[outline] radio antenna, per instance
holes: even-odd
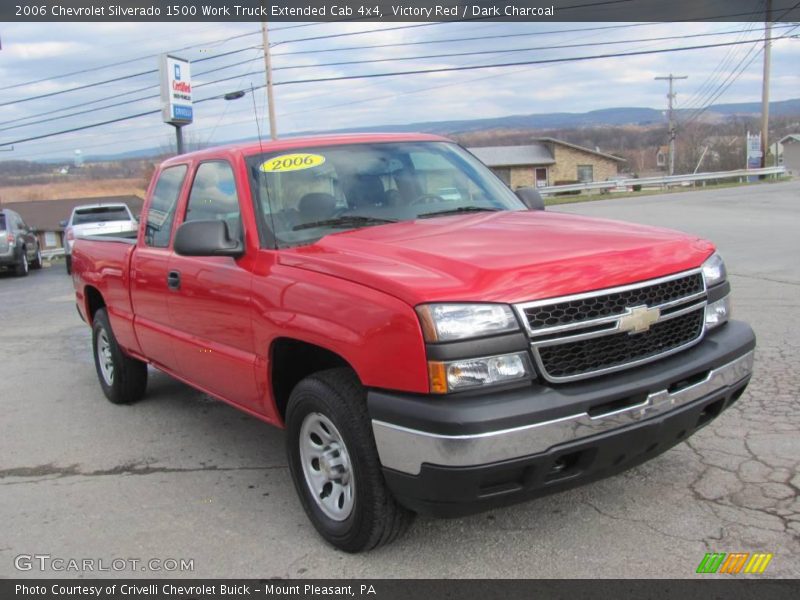
[[[256,182],[259,187],[259,193],[262,188],[269,210],[269,215],[272,238],[272,242],[275,250],[278,250],[278,240],[275,225],[274,214],[268,188],[265,181],[262,187],[262,177],[264,177],[264,173],[261,169],[260,163],[255,169]],[[250,89],[253,106],[255,121],[258,136],[260,157],[264,152],[263,143],[254,88],[251,82]]]

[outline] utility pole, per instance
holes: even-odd
[[[272,76],[271,55],[268,33],[268,29],[266,21],[262,21],[261,25],[262,33],[262,38],[264,49],[264,60],[266,80],[266,86],[268,110],[270,129],[270,135],[273,140],[277,139],[277,130],[274,105],[273,84]]]
[[[766,7],[765,20],[764,60],[763,67],[762,90],[762,112],[761,135],[761,168],[767,167],[767,155],[769,147],[768,143],[769,123],[769,93],[771,50],[771,39],[772,27],[771,18],[772,0],[767,0]]]
[[[673,117],[673,102],[676,96],[674,92],[673,82],[676,80],[688,79],[688,76],[675,76],[671,74],[666,77],[655,77],[655,80],[669,80],[669,91],[667,95],[668,103],[669,137],[669,175],[674,175],[675,151],[675,146],[676,132],[675,121]]]

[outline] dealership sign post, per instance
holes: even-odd
[[[746,135],[746,150],[747,148],[746,165],[747,169],[761,168],[762,153],[761,146],[761,133],[752,134],[748,131]],[[747,181],[751,182],[758,181],[759,177],[757,176],[750,176]]]
[[[192,93],[191,74],[189,61],[163,53],[160,58],[159,68],[160,73],[162,115],[163,121],[175,127],[176,133],[177,153],[182,155],[183,151],[182,127],[193,122]]]

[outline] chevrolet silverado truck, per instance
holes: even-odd
[[[530,188],[513,192],[472,155],[452,141],[430,135],[364,135],[293,139],[210,149],[170,158],[158,168],[149,187],[138,232],[129,236],[77,238],[73,250],[73,278],[79,313],[92,329],[94,359],[100,386],[111,403],[132,403],[145,393],[149,365],[285,431],[288,463],[301,504],[321,536],[338,548],[355,553],[392,541],[406,529],[415,513],[443,516],[465,515],[594,481],[647,461],[689,437],[739,399],[751,378],[755,339],[750,326],[730,319],[730,288],[724,264],[711,242],[671,230],[548,212]]]

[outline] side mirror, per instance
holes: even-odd
[[[184,223],[177,229],[174,245],[174,249],[177,254],[185,256],[222,256],[239,257],[245,252],[241,240],[231,239],[226,221],[214,220],[199,220]]]
[[[62,228],[66,228],[68,224],[68,220],[63,220],[59,222],[60,227]]]
[[[516,194],[521,201],[527,206],[529,210],[545,210],[544,201],[539,191],[533,187],[523,187],[516,190]]]

